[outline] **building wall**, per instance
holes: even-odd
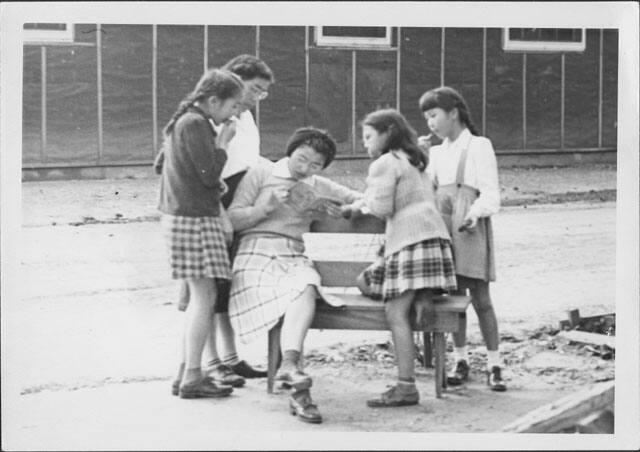
[[[23,164],[24,168],[134,164],[150,164],[161,140],[161,130],[182,98],[192,89],[205,67],[219,66],[238,53],[259,54],[274,71],[276,79],[269,96],[255,111],[261,130],[262,154],[273,159],[282,155],[285,142],[295,128],[310,124],[328,129],[336,139],[341,157],[365,155],[357,122],[368,112],[381,107],[399,107],[420,133],[428,132],[416,102],[425,90],[445,83],[460,90],[468,101],[476,126],[492,139],[498,154],[520,154],[529,163],[531,153],[581,152],[585,150],[616,150],[618,36],[616,30],[587,30],[587,49],[580,53],[515,53],[502,50],[502,29],[402,28],[395,36],[393,50],[359,50],[315,47],[311,29],[303,26],[236,26],[79,24],[75,26],[75,42],[70,45],[25,45],[23,80]]]

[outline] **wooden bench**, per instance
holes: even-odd
[[[465,312],[470,302],[470,296],[440,295],[431,300],[427,299],[418,292],[414,303],[424,304],[427,312],[419,325],[413,310],[410,319],[413,330],[424,333],[424,357],[430,357],[432,353],[430,336],[433,335],[433,346],[435,357],[435,381],[436,395],[439,399],[446,384],[445,373],[445,356],[446,334],[458,331],[459,314]],[[331,306],[321,299],[317,301],[315,316],[311,328],[315,329],[348,330],[389,330],[384,309],[384,304],[359,294],[345,293],[336,295],[345,305],[338,307]],[[365,261],[316,260],[311,257],[322,278],[323,287],[355,287],[356,278],[371,262]],[[366,214],[349,220],[333,218],[313,223],[310,232],[323,233],[383,234],[384,230],[384,221]],[[267,389],[268,393],[273,393],[274,377],[281,359],[280,340],[281,322],[269,331],[268,340],[268,374]]]

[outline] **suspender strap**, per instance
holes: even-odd
[[[473,137],[471,136],[468,141],[466,146],[463,149],[459,161],[457,169],[456,178],[456,182],[457,186],[463,185],[464,181],[464,174],[465,170],[468,151],[470,144],[471,140]]]

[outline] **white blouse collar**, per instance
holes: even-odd
[[[272,174],[273,176],[286,179],[293,179],[288,165],[289,161],[289,157],[284,157],[276,162],[273,167]],[[299,181],[303,182],[309,185],[314,185],[315,180],[315,176],[313,175]]]

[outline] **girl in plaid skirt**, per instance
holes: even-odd
[[[230,279],[230,267],[220,200],[223,191],[220,176],[227,157],[225,149],[235,133],[235,124],[228,119],[237,114],[243,91],[243,81],[236,75],[226,70],[211,69],[202,76],[195,88],[182,102],[164,129],[165,139],[163,145],[164,159],[161,172],[159,210],[163,213],[161,223],[168,247],[173,279],[186,279],[191,295],[191,302],[187,308],[184,335],[181,346],[181,363],[176,380],[179,384],[173,390],[183,398],[214,397],[228,396],[232,391],[231,386],[219,386],[202,374],[201,365],[203,346],[212,326],[211,320],[220,282]],[[215,132],[210,120],[217,124],[224,124],[219,133]]]
[[[414,370],[414,343],[409,318],[415,292],[422,289],[427,295],[437,291],[456,289],[456,282],[449,234],[435,204],[435,198],[431,182],[425,171],[427,159],[418,146],[416,133],[398,111],[391,109],[383,109],[369,114],[363,121],[363,143],[373,161],[370,165],[366,182],[367,186],[363,199],[343,208],[344,213],[347,217],[355,211],[372,214],[386,219],[385,244],[380,258],[363,272],[359,279],[359,286],[365,294],[384,300],[386,317],[391,329],[398,367],[398,380],[396,384],[376,398],[366,401],[369,407],[384,407],[414,405],[419,402],[419,393],[415,385]]]

